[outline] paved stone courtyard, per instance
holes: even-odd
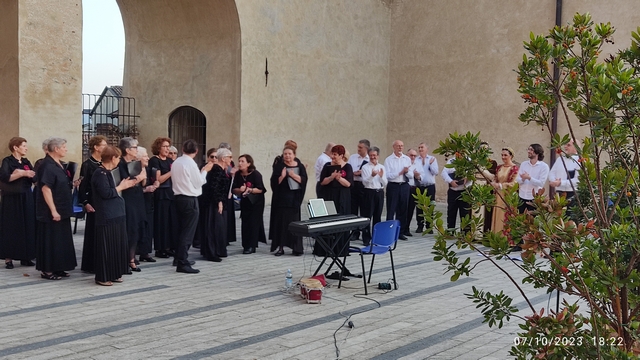
[[[12,270],[0,269],[0,319],[3,329],[0,333],[0,358],[23,359],[302,359],[336,359],[338,347],[340,359],[506,359],[518,327],[515,323],[492,329],[482,322],[480,311],[464,295],[474,286],[493,292],[517,293],[504,274],[486,262],[479,264],[471,277],[450,283],[448,275],[443,275],[444,265],[433,261],[431,251],[433,236],[416,234],[407,241],[400,241],[394,255],[399,289],[387,293],[377,289],[377,283],[391,279],[389,256],[377,257],[368,296],[364,296],[362,279],[352,278],[337,289],[337,281],[329,280],[332,286],[326,289],[321,304],[308,304],[296,293],[282,292],[286,268],[292,269],[294,281],[311,275],[321,260],[311,255],[311,240],[305,239],[305,255],[274,257],[262,243],[256,254],[243,255],[238,231],[238,241],[229,246],[229,257],[218,263],[203,261],[196,248],[191,250],[190,257],[201,274],[177,274],[169,259],[160,259],[155,263],[142,263],[142,272],[127,276],[123,283],[108,287],[95,286],[93,276],[75,269],[67,280],[51,281],[41,279],[35,268],[18,266]],[[550,301],[544,290],[534,290],[532,302],[538,307],[555,306],[555,293]],[[78,259],[80,263],[84,223],[80,221],[74,238]],[[346,262],[353,273],[361,272],[359,255],[351,255]],[[515,296],[514,301],[520,309],[525,309],[523,297]],[[460,250],[477,262],[480,257],[468,250]],[[349,316],[355,328],[341,327]],[[506,269],[516,269],[505,261]],[[267,225],[269,208],[264,212]]]

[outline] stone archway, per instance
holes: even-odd
[[[200,111],[207,120],[207,144],[223,141],[238,144],[240,133],[241,42],[239,17],[234,0],[192,0],[170,1],[142,0],[116,0],[122,14],[126,40],[124,74],[124,95],[136,98],[141,131],[140,138],[142,144],[149,144],[158,136],[167,136],[168,123],[167,115],[184,104],[189,104]]]

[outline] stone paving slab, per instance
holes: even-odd
[[[200,359],[336,359],[336,343],[342,359],[506,359],[518,327],[508,323],[501,329],[488,329],[474,304],[464,296],[474,286],[493,292],[503,290],[514,297],[514,302],[522,306],[522,299],[503,273],[487,263],[480,264],[471,276],[452,283],[444,272],[444,265],[433,261],[431,251],[434,240],[432,235],[415,234],[407,241],[400,241],[394,255],[399,289],[386,293],[377,289],[377,282],[386,282],[392,277],[389,256],[377,257],[368,294],[365,298],[362,279],[352,278],[337,289],[337,281],[330,280],[331,286],[325,289],[321,304],[308,304],[296,293],[282,293],[285,270],[291,268],[295,280],[310,276],[321,260],[311,255],[312,240],[305,240],[305,256],[272,256],[267,245],[261,244],[256,254],[243,255],[240,240],[228,246],[229,256],[220,263],[205,262],[195,248],[190,251],[190,258],[196,260],[200,274],[177,274],[169,259],[158,259],[158,263],[141,263],[142,272],[125,277],[124,283],[108,287],[95,286],[92,275],[75,270],[70,278],[57,281],[45,281],[34,268],[17,266],[12,270],[0,269],[0,318],[4,331],[0,332],[0,358],[25,359]],[[84,225],[82,220],[73,239],[80,262]],[[537,305],[547,307],[548,297],[543,290],[530,290]],[[347,258],[347,264],[353,273],[361,273],[360,256],[354,255]],[[460,252],[476,261],[481,259],[467,249]],[[349,315],[356,328],[341,327]],[[504,261],[505,268],[520,278],[513,265]],[[269,214],[268,207],[265,212],[265,225]],[[364,264],[368,272],[370,258]],[[362,245],[358,240],[351,245]]]

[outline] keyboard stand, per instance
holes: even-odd
[[[334,264],[339,268],[340,272],[340,277],[338,287],[339,289],[341,286],[341,282],[344,275],[347,271],[346,267],[344,263],[340,258],[340,254],[349,246],[349,242],[347,239],[339,251],[334,251],[334,249],[338,243],[337,241],[330,239],[335,237],[337,234],[333,234],[324,236],[321,235],[312,237],[320,246],[325,252],[324,257],[320,264],[317,268],[313,275],[314,277],[318,274],[322,267],[329,258],[331,258],[331,262],[328,268],[325,273],[326,277],[332,268]],[[344,234],[344,236],[350,236],[345,234]],[[341,235],[344,233],[338,233]]]

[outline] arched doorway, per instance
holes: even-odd
[[[173,142],[174,146],[178,149],[178,154],[181,155],[182,149],[182,144],[189,139],[193,139],[197,141],[198,145],[198,153],[195,159],[199,166],[204,164],[206,153],[206,116],[199,110],[190,106],[181,106],[174,110],[170,115],[168,121],[168,133]]]

